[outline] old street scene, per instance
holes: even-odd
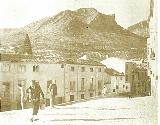
[[[17,16],[17,24],[13,21],[7,22],[8,17],[0,17],[6,23],[0,24],[0,125],[20,124],[21,123],[25,125],[39,124],[48,125],[52,124],[61,125],[79,125],[83,124],[92,125],[98,125],[102,124],[111,125],[158,125],[158,103],[157,105],[158,98],[157,93],[158,75],[157,60],[158,50],[157,45],[156,8],[157,0],[136,0],[128,2],[120,2],[119,6],[115,5],[114,0],[103,0],[97,4],[97,1],[87,3],[74,0],[69,0],[70,4],[63,1],[56,3],[60,8],[56,10],[55,6],[55,1],[46,0],[47,4],[40,1],[36,2],[31,5],[27,2],[21,3],[17,0],[15,1],[25,8],[34,20],[26,22],[29,17],[24,14],[21,15],[25,18],[18,22]],[[24,10],[23,7],[19,8],[11,4],[14,10]],[[55,9],[54,13],[49,14],[49,10]],[[37,7],[37,4],[43,8],[43,9]],[[44,12],[40,14],[39,9]],[[37,13],[41,18],[36,17]],[[13,11],[15,14],[19,11]],[[62,7],[65,3],[66,7]],[[10,17],[14,16],[11,13]]]

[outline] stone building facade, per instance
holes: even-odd
[[[150,79],[147,74],[147,68],[142,66],[143,65],[139,65],[133,62],[126,62],[126,69],[125,67],[126,72],[125,70],[126,79],[125,81],[129,83],[130,83],[131,87],[131,95],[134,96],[145,96],[150,95],[151,91],[151,86]]]
[[[89,99],[89,98],[101,95],[102,88],[104,84],[104,68],[105,66],[99,63],[88,60],[65,61],[48,63],[44,62],[39,62],[35,60],[32,59],[23,61],[16,61],[16,56],[14,61],[8,61],[10,60],[4,61],[3,59],[0,63],[0,93],[2,105],[2,109],[5,110],[14,109],[18,109],[20,104],[20,91],[18,88],[18,84],[22,84],[25,90],[30,86],[30,81],[35,80],[39,81],[41,87],[45,95],[46,101],[47,102],[48,102],[49,96],[48,89],[47,87],[51,80],[57,83],[57,92],[56,103],[62,103],[72,101],[77,101],[83,99]]]
[[[152,92],[151,92],[153,96],[157,96],[158,90],[157,91],[158,85],[158,76],[159,78],[158,73],[158,37],[157,33],[158,35],[157,17],[158,13],[157,15],[157,9],[158,11],[157,6],[158,5],[157,2],[159,0],[151,0],[150,7],[149,25],[149,38],[147,40],[147,51],[148,67],[148,75],[151,79],[151,87]]]
[[[125,82],[125,77],[124,73],[121,73],[113,69],[106,68],[105,71],[105,85],[107,89],[107,93],[111,95],[111,96],[114,95],[125,95],[129,93],[130,91],[130,83]]]

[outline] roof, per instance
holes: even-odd
[[[111,68],[106,68],[105,71],[106,73],[112,76],[124,76],[124,73],[121,73]]]
[[[89,60],[88,58],[88,60],[80,59],[65,59],[65,60],[60,62],[60,63],[73,64],[83,65],[87,65],[100,66],[106,66],[101,63],[93,60]]]
[[[61,59],[55,58],[53,58],[43,57],[39,55],[25,54],[20,54],[6,53],[1,53],[0,56],[0,61],[4,61],[17,62],[28,62],[43,63],[52,63],[50,62],[54,63],[53,62],[55,63],[59,61]]]
[[[143,63],[139,65],[138,64],[136,69],[145,70],[147,70],[148,64],[147,63]]]
[[[144,20],[144,21],[139,22],[127,28],[130,30],[133,30],[139,28],[145,28],[143,27],[148,28],[149,28],[149,24],[148,20]]]
[[[99,62],[92,60],[75,59],[66,59],[60,58],[48,57],[37,55],[27,54],[29,55],[23,54],[18,54],[6,53],[2,53],[4,54],[0,54],[0,61],[4,61],[19,62],[29,62],[40,63],[44,63],[51,64],[49,63],[64,64],[71,64],[86,65],[101,66],[106,66],[104,65]]]

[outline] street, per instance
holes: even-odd
[[[15,124],[30,125],[34,124],[37,125],[80,125],[84,124],[87,125],[139,125],[157,125],[156,121],[157,117],[156,107],[153,97],[139,97],[135,98],[104,98],[96,99],[84,102],[76,103],[71,105],[61,106],[56,106],[53,110],[46,106],[45,110],[39,110],[39,121],[36,121],[32,123],[30,120],[32,114],[32,110],[30,109],[9,111],[0,113],[0,125],[11,125]]]

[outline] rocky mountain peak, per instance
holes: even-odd
[[[38,54],[48,56],[68,58],[78,58],[85,54],[89,57],[99,59],[107,55],[112,56],[120,56],[126,58],[145,57],[145,48],[146,43],[145,39],[142,39],[138,36],[130,32],[119,25],[117,23],[115,20],[115,15],[106,15],[99,12],[93,8],[81,8],[75,11],[67,10],[63,11],[54,16],[45,18],[41,20],[32,23],[21,29],[22,30],[29,34],[30,42],[29,39],[27,43],[31,42],[31,45],[33,54]],[[4,36],[3,40],[5,44],[7,43],[13,43],[15,40],[18,44],[17,39],[19,42],[22,35],[20,33],[15,31],[14,34],[8,35],[8,37]],[[28,48],[27,52],[31,52]],[[23,39],[25,38],[23,35]],[[26,44],[23,45],[26,46]]]

